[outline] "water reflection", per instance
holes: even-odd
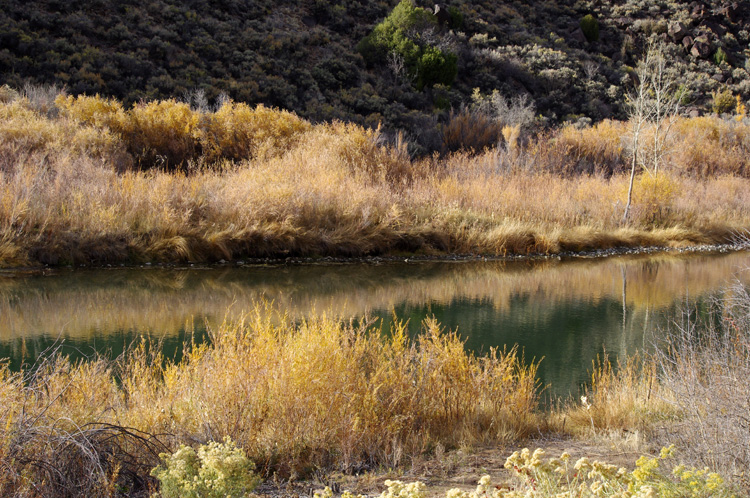
[[[544,383],[553,383],[555,393],[577,388],[597,354],[605,349],[613,356],[629,353],[649,342],[653,326],[665,323],[678,305],[714,292],[736,276],[750,282],[750,274],[739,272],[750,265],[749,252],[722,255],[626,257],[591,260],[527,262],[406,263],[204,268],[156,268],[83,271],[56,271],[46,274],[7,274],[0,276],[0,357],[8,357],[16,369],[24,357],[28,361],[59,337],[84,352],[109,349],[115,354],[141,334],[164,337],[168,356],[178,351],[187,330],[203,331],[204,323],[219,323],[225,316],[234,319],[260,299],[268,300],[295,319],[322,312],[349,318],[371,313],[388,321],[394,312],[416,331],[425,316],[433,315],[446,327],[457,328],[473,351],[517,343],[525,348],[527,358],[544,357],[541,368]]]

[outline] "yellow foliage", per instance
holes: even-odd
[[[745,105],[742,101],[740,95],[736,96],[735,121],[741,121],[746,118],[747,114],[747,110]]]
[[[243,103],[226,102],[212,115],[206,116],[200,135],[201,143],[208,158],[221,157],[236,160],[252,158],[262,152],[278,154],[290,149],[303,133],[311,129],[311,124],[291,112],[268,108],[262,105],[253,108]]]
[[[108,130],[86,124],[82,124],[64,119],[51,119],[30,108],[28,102],[24,97],[5,104],[0,103],[0,150],[5,150],[7,162],[13,162],[19,153],[24,154],[43,151],[47,155],[67,155],[80,156],[86,154],[108,160],[122,160],[122,147],[117,137]]]
[[[566,125],[559,132],[556,137],[565,155],[578,163],[585,163],[578,168],[588,171],[607,171],[616,170],[625,160],[623,141],[627,134],[627,123],[609,120],[604,120],[591,127],[579,129],[572,125]]]
[[[282,469],[302,470],[317,465],[339,465],[345,468],[378,461],[393,465],[439,441],[448,447],[480,441],[499,441],[529,435],[535,421],[536,397],[535,366],[525,366],[515,351],[497,352],[478,358],[466,352],[457,335],[444,333],[434,321],[426,324],[425,332],[414,340],[407,339],[404,327],[399,325],[390,336],[373,327],[345,325],[320,315],[298,323],[290,319],[257,312],[234,324],[225,323],[211,331],[211,343],[189,351],[181,363],[164,365],[162,358],[147,351],[153,349],[142,343],[118,363],[118,383],[107,361],[101,360],[73,365],[63,358],[51,361],[26,385],[0,371],[0,389],[3,423],[10,414],[9,430],[0,430],[0,444],[12,444],[17,454],[29,453],[43,459],[48,448],[37,446],[39,441],[11,436],[20,431],[35,429],[35,424],[61,431],[86,424],[116,424],[153,434],[172,434],[175,442],[230,437],[267,471]],[[39,397],[25,395],[39,391]]]
[[[192,110],[188,104],[171,99],[140,104],[126,111],[118,101],[98,97],[80,96],[76,97],[60,95],[55,102],[65,115],[80,122],[111,130],[118,135],[132,155],[143,167],[158,166],[177,167],[186,164],[189,160],[211,163],[224,159],[238,160],[251,158],[261,153],[277,154],[289,149],[300,135],[310,129],[311,125],[290,112],[267,108],[261,105],[254,108],[242,103],[226,102],[214,113],[204,113]]]
[[[512,126],[507,125],[502,128],[502,134],[509,149],[513,151],[516,147],[520,133],[520,123]]]
[[[55,105],[61,110],[63,114],[77,121],[87,124],[111,128],[115,131],[119,131],[119,127],[117,123],[125,121],[124,110],[121,104],[117,100],[103,98],[98,95],[93,97],[82,95],[75,97],[61,94],[55,100]]]

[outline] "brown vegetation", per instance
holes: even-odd
[[[656,176],[641,174],[635,187],[633,211],[627,225],[620,222],[626,191],[626,178],[621,174],[623,125],[607,121],[587,130],[568,128],[520,144],[476,154],[458,153],[441,158],[410,160],[405,147],[380,145],[378,132],[342,122],[313,126],[290,113],[226,102],[216,111],[195,111],[174,100],[139,105],[127,111],[117,102],[96,97],[57,98],[57,112],[35,110],[25,97],[0,104],[0,264],[4,266],[152,261],[211,261],[251,256],[328,255],[361,256],[404,252],[506,254],[551,253],[626,246],[680,245],[722,242],[750,224],[746,145],[750,128],[744,122],[705,118],[680,120],[663,172]]]
[[[167,362],[145,342],[115,362],[97,359],[72,365],[64,358],[51,358],[35,371],[18,374],[0,368],[0,495],[73,496],[82,489],[90,496],[108,496],[124,485],[132,494],[147,486],[148,469],[157,465],[156,450],[231,437],[267,475],[275,471],[285,475],[307,475],[317,468],[337,468],[351,472],[380,464],[395,466],[440,444],[448,448],[467,444],[504,442],[527,436],[536,425],[537,382],[535,365],[527,366],[517,351],[493,351],[480,358],[467,353],[455,334],[443,332],[437,323],[426,321],[423,333],[413,342],[399,326],[388,335],[366,325],[343,325],[331,318],[314,317],[297,324],[282,317],[275,321],[258,310],[243,320],[213,329],[211,345],[194,346],[179,365]]]

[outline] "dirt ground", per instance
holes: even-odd
[[[426,484],[427,498],[443,498],[449,489],[456,488],[468,491],[474,490],[480,477],[486,474],[490,475],[494,484],[511,489],[512,483],[511,475],[503,466],[507,457],[514,451],[527,447],[532,451],[537,448],[545,449],[548,457],[556,457],[567,450],[573,461],[583,456],[632,469],[636,460],[647,451],[637,434],[624,433],[592,439],[576,439],[568,437],[545,436],[544,438],[532,439],[504,447],[484,447],[443,452],[439,448],[431,458],[416,458],[404,468],[395,470],[385,469],[363,473],[359,475],[323,474],[308,480],[292,482],[281,482],[270,479],[263,483],[255,492],[259,498],[275,498],[286,497],[293,498],[312,497],[317,490],[321,490],[327,485],[331,487],[336,497],[346,490],[369,497],[378,497],[386,488],[384,481],[397,479],[406,482],[420,481]]]

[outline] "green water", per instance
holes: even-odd
[[[167,357],[178,360],[186,340],[205,340],[207,326],[238,317],[261,301],[284,311],[291,319],[301,319],[313,313],[326,313],[346,320],[367,315],[378,318],[385,331],[393,319],[408,320],[411,332],[417,334],[425,317],[435,317],[444,327],[457,331],[466,341],[466,347],[480,354],[492,347],[521,347],[527,360],[540,360],[540,378],[549,395],[576,393],[596,357],[606,351],[613,360],[650,347],[680,314],[681,309],[695,307],[720,296],[723,288],[737,278],[750,283],[750,253],[745,252],[717,255],[649,256],[528,262],[443,262],[360,264],[324,264],[300,266],[141,268],[0,273],[0,358],[6,358],[14,370],[33,365],[39,355],[53,347],[76,359],[99,354],[115,357],[143,336],[158,340]]]

